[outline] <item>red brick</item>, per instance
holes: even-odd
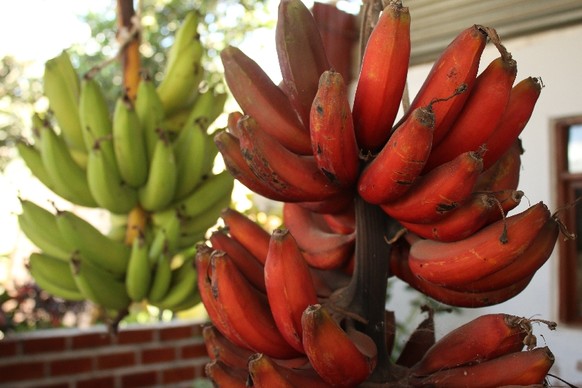
[[[37,388],[69,388],[70,386],[71,385],[67,382],[62,382],[64,383],[49,383],[36,385]]]
[[[206,375],[205,368],[206,363],[197,365],[194,366],[195,370],[195,378],[207,378],[208,376]]]
[[[4,340],[0,342],[0,357],[8,357],[17,355],[18,351],[18,341]]]
[[[118,333],[117,342],[119,344],[146,343],[154,341],[154,331],[151,329],[141,329],[137,330],[123,330]]]
[[[144,349],[142,352],[142,363],[147,364],[162,362],[172,361],[176,359],[176,350],[173,346],[171,347],[159,347],[152,349]]]
[[[195,368],[193,365],[187,367],[169,368],[163,371],[162,379],[163,378],[162,384],[166,384],[184,382],[189,381],[193,381],[196,376]]]
[[[134,365],[136,361],[135,354],[132,352],[124,352],[120,353],[115,353],[101,356],[97,357],[97,369],[108,369],[117,368],[125,366]]]
[[[157,371],[149,371],[147,372],[143,372],[125,375],[121,376],[121,382],[123,387],[134,387],[153,386],[157,385]]]
[[[27,339],[22,342],[22,348],[24,354],[32,354],[50,352],[60,352],[65,350],[66,343],[66,339],[63,337],[48,337],[46,338],[41,338]]]
[[[77,381],[76,386],[78,388],[95,388],[114,387],[114,376],[106,376],[104,377],[93,377],[88,379]]]
[[[199,343],[197,344],[193,344],[182,346],[179,350],[180,358],[184,359],[199,358],[203,357],[206,358],[208,354],[204,343]]]
[[[80,358],[76,357],[77,358],[71,358],[59,360],[54,361],[49,364],[49,372],[51,376],[57,376],[71,374],[78,374],[90,371],[93,369],[93,358],[84,357]]]
[[[174,340],[187,338],[191,338],[193,335],[193,325],[186,325],[188,326],[160,328],[160,340]]]
[[[72,337],[72,349],[93,348],[103,346],[107,346],[112,344],[112,337],[107,333],[88,333]]]
[[[38,378],[44,377],[44,364],[41,362],[21,362],[19,363],[10,365],[10,364],[0,366],[0,375],[2,379],[2,382],[15,381],[21,381]]]

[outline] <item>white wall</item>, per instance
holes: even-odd
[[[518,81],[529,76],[540,76],[545,85],[533,115],[522,136],[525,153],[522,157],[522,173],[519,188],[525,192],[527,198],[518,209],[524,209],[528,202],[533,203],[542,201],[548,205],[553,212],[560,204],[556,204],[556,190],[550,121],[556,118],[582,114],[582,26],[574,26],[555,31],[533,35],[528,37],[502,41],[518,63]],[[440,315],[437,321],[437,336],[441,335],[481,314],[492,312],[503,312],[526,317],[536,317],[557,321],[558,291],[558,261],[557,248],[547,264],[539,270],[527,289],[510,301],[488,308],[463,310],[461,314]],[[554,332],[550,332],[543,327],[534,326],[534,334],[538,334],[538,345],[547,344],[556,356],[556,362],[552,372],[572,383],[577,383],[582,386],[582,327],[568,327],[558,321],[558,329]],[[431,64],[413,67],[409,74],[409,86],[412,99],[430,69]],[[486,65],[499,54],[492,45],[488,45],[483,55],[481,66]],[[394,301],[395,310],[399,312],[398,303]]]

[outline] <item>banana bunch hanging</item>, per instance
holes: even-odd
[[[87,220],[70,211],[51,211],[26,199],[21,199],[22,209],[19,220],[22,231],[41,250],[30,255],[28,266],[33,277],[42,288],[55,296],[71,300],[88,300],[108,310],[123,311],[133,302],[143,302],[174,311],[190,308],[200,302],[196,285],[196,271],[191,249],[217,220],[220,210],[230,204],[233,180],[228,172],[213,173],[214,160],[218,152],[208,128],[223,111],[226,95],[215,88],[202,88],[205,72],[201,63],[204,51],[198,32],[199,15],[194,10],[185,17],[169,52],[163,80],[157,85],[145,75],[139,84],[135,101],[121,94],[113,105],[107,102],[100,83],[89,73],[80,78],[66,51],[46,62],[44,77],[44,93],[49,102],[51,116],[33,115],[34,141],[22,141],[17,146],[20,154],[34,175],[54,193],[76,205],[108,210],[116,223],[109,234],[104,234]],[[125,239],[127,229],[135,226],[137,216],[139,228],[134,239]]]

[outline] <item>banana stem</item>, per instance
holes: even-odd
[[[378,360],[376,368],[368,380],[369,383],[384,383],[398,380],[401,376],[396,366],[392,364],[386,347],[385,324],[385,309],[387,282],[389,274],[389,258],[391,251],[391,245],[387,243],[386,237],[394,234],[399,228],[397,223],[386,215],[379,207],[368,203],[357,195],[355,200],[356,222],[356,235],[355,266],[352,278],[348,285],[340,294],[336,295],[337,299],[333,302],[335,306],[342,310],[350,313],[348,317],[352,317],[356,322],[356,327],[371,337],[377,345],[378,351]]]
[[[140,67],[141,67],[139,50],[140,36],[139,31],[136,29],[138,25],[134,8],[133,7],[133,0],[117,0],[118,28],[117,38],[122,48],[120,55],[121,59],[123,78],[123,83],[124,89],[131,101],[135,100],[138,85],[140,81]]]

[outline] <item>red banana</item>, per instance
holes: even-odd
[[[311,154],[311,148],[309,136],[306,128],[300,122],[287,97],[262,69],[257,63],[236,47],[228,46],[220,54],[224,69],[224,77],[231,92],[245,114],[253,116],[261,126],[261,128],[272,136],[285,147],[299,154]]]
[[[221,131],[214,136],[214,141],[224,161],[226,168],[231,175],[242,184],[252,191],[258,194],[276,201],[285,201],[289,199],[290,193],[286,192],[277,191],[266,182],[259,179],[253,172],[249,166],[240,148],[240,143],[238,138],[230,132],[225,131]]]
[[[426,376],[438,371],[481,362],[495,358],[508,353],[519,352],[524,346],[523,341],[527,333],[523,324],[527,319],[511,315],[500,313],[481,315],[450,332],[436,342],[426,353],[423,357],[412,369],[412,374],[418,376]]]
[[[331,182],[342,187],[351,186],[355,181],[359,172],[359,150],[356,140],[348,94],[347,87],[341,74],[332,70],[326,71],[320,76],[317,92],[314,98],[310,113],[310,132],[313,154],[318,167]]]
[[[518,186],[521,168],[521,155],[523,151],[519,138],[492,166],[482,172],[475,186],[475,191],[493,192],[501,190],[511,189],[516,190]]]
[[[230,367],[219,360],[213,360],[205,365],[205,374],[213,381],[215,386],[219,387],[240,388],[246,388],[248,373],[246,369],[242,369]]]
[[[389,215],[399,221],[418,223],[430,223],[446,217],[448,213],[459,206],[470,197],[477,179],[482,169],[482,159],[480,154],[476,152],[467,152],[460,155],[451,161],[444,164],[417,179],[411,186],[407,193],[397,200],[381,204],[381,208]]]
[[[289,195],[288,202],[307,201],[320,201],[338,193],[339,188],[331,183],[325,175],[319,170],[313,156],[298,155],[285,148],[281,144],[261,130],[253,117],[245,116],[238,123],[241,133],[239,138],[242,153],[254,174],[263,182],[276,191]]]
[[[554,249],[559,233],[559,225],[557,220],[550,216],[530,246],[510,264],[502,269],[492,274],[486,276],[476,281],[469,283],[462,287],[461,291],[476,292],[484,292],[507,287],[523,279],[531,276],[547,261]]]
[[[547,206],[540,202],[522,212],[491,224],[465,239],[449,243],[429,240],[420,240],[412,243],[409,255],[409,263],[411,271],[417,276],[437,285],[454,286],[468,284],[500,270],[510,264],[532,244],[539,232],[550,216]]]
[[[257,290],[266,293],[264,270],[263,266],[244,246],[234,239],[230,237],[224,229],[214,231],[210,236],[209,240],[214,250],[220,250],[226,252],[233,261],[238,269]]]
[[[264,265],[268,254],[270,239],[270,234],[259,225],[243,214],[231,208],[226,208],[221,213],[221,218],[228,229],[229,234],[249,251],[260,263]]]
[[[308,307],[304,312],[302,317],[303,335],[303,343],[305,351],[313,367],[323,380],[334,386],[347,387],[354,387],[366,380],[376,366],[377,358],[377,347],[370,337],[349,327],[345,330],[335,321],[327,310],[321,305],[317,304]]]
[[[293,236],[285,229],[276,229],[272,234],[267,259],[265,265],[265,281],[268,299],[275,322],[283,337],[298,351],[303,353],[301,319],[303,311],[309,306],[318,302],[317,293],[309,268]]]
[[[286,359],[295,357],[300,354],[287,343],[278,330],[268,303],[267,297],[254,288],[250,283],[240,272],[226,253],[219,251],[214,251],[211,256],[211,264],[210,268],[212,292],[217,304],[230,328],[239,335],[252,350],[263,353],[276,358]]]
[[[478,192],[473,194],[471,199],[452,211],[447,217],[434,223],[429,223],[425,224],[402,222],[401,223],[407,230],[424,238],[446,242],[451,242],[461,240],[472,235],[486,225],[489,224],[491,219],[497,220],[508,211],[518,205],[523,195],[520,191],[509,190],[505,191],[492,193],[482,193]]]
[[[484,156],[484,168],[486,169],[497,161],[512,145],[525,127],[533,112],[536,103],[540,95],[543,85],[540,78],[528,77],[518,83],[512,88],[507,106],[498,125],[487,140],[485,144],[487,151]]]
[[[230,341],[217,329],[212,325],[208,325],[203,328],[203,336],[208,355],[211,360],[217,360],[232,368],[245,369],[247,368],[248,358],[255,353],[248,349],[236,345]]]
[[[198,287],[201,298],[210,319],[213,324],[229,341],[237,346],[244,348],[249,348],[248,344],[232,329],[223,314],[222,310],[218,305],[213,293],[210,276],[210,259],[213,249],[208,246],[200,243],[197,247],[197,251],[195,260],[196,264]]]
[[[325,383],[313,369],[304,369],[290,368],[280,365],[271,358],[263,354],[257,353],[248,359],[249,382],[251,386],[257,388],[296,388],[300,387],[319,388],[330,388],[329,384]]]
[[[283,207],[283,221],[286,227],[294,237],[303,254],[305,259],[311,267],[322,269],[336,269],[342,267],[354,253],[355,243],[355,233],[345,234],[340,234],[329,231],[327,226],[324,221],[308,210],[296,204],[290,203],[285,203]]]
[[[314,2],[311,11],[321,34],[327,57],[332,68],[341,73],[347,84],[351,84],[354,77],[354,69],[355,57],[353,54],[356,48],[355,45],[358,40],[358,16],[351,13],[338,9],[335,4],[318,2]]]
[[[445,304],[458,307],[475,308],[491,306],[507,301],[517,295],[525,289],[531,280],[531,277],[522,280],[505,288],[479,293],[473,293],[454,290],[436,285],[416,276],[410,269],[407,261],[405,257],[398,257],[398,255],[392,255],[390,262],[391,273],[415,289],[435,300]]]
[[[372,204],[379,204],[393,201],[405,194],[422,171],[431,151],[433,137],[434,117],[433,109],[429,106],[415,109],[409,117],[402,124],[397,127],[380,152],[363,170],[358,181],[358,192],[363,199]]]
[[[528,386],[534,384],[542,384],[555,360],[553,355],[547,347],[541,347],[533,350],[510,353],[482,363],[434,372],[433,374],[423,378],[411,379],[411,386],[418,387],[424,387],[428,386],[437,388],[466,387],[493,388],[511,385],[516,386]]]
[[[309,121],[311,106],[317,90],[320,76],[325,70],[329,70],[330,66],[318,27],[309,9],[299,0],[283,0],[279,2],[278,17],[275,34],[276,44],[276,49],[284,85],[289,100],[306,128],[309,128]]]
[[[439,144],[434,147],[425,167],[425,171],[429,171],[437,166],[451,160],[461,153],[478,149],[483,146],[498,125],[509,100],[509,96],[517,73],[517,64],[508,54],[493,60],[485,70],[478,76],[474,85],[463,108],[446,135]]]
[[[354,122],[359,146],[365,150],[375,151],[382,147],[390,135],[390,131],[398,112],[406,81],[410,56],[411,45],[410,40],[410,15],[407,7],[403,7],[400,2],[390,2],[383,10],[366,44],[356,89],[353,110]]]
[[[466,91],[451,98],[434,105],[435,123],[433,144],[438,144],[447,132],[463,106],[475,81],[478,70],[480,58],[486,43],[487,35],[482,26],[474,25],[461,32],[445,49],[436,61],[408,110],[400,121],[401,123],[418,107],[426,106],[436,99],[441,99],[451,96],[461,89]]]

